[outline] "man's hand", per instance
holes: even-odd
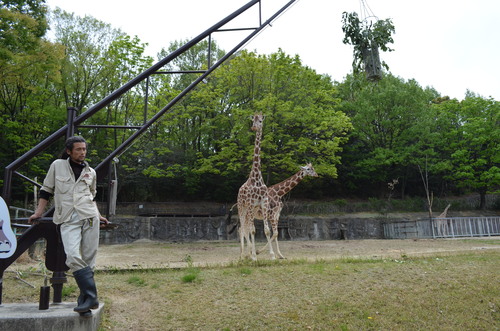
[[[28,220],[29,223],[34,223],[32,222],[38,223],[35,221],[43,216],[43,213],[47,205],[48,202],[49,201],[43,198],[40,198],[38,201],[38,205],[33,215],[30,216]]]
[[[109,222],[105,217],[101,216],[99,218],[100,224],[100,228],[105,228],[108,224]]]
[[[33,223],[37,221],[36,220],[42,217],[42,213],[39,213],[35,212],[34,214],[29,217],[28,221],[29,223]]]

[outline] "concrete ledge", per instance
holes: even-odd
[[[18,331],[31,330],[35,331],[40,330],[46,331],[51,330],[57,331],[74,330],[80,330],[84,331],[89,330],[98,330],[100,322],[104,304],[101,303],[98,309],[92,311],[92,316],[86,317],[80,317],[78,313],[74,312],[73,309],[76,305],[76,302],[51,303],[48,310],[38,310],[38,303],[22,303],[4,304],[0,305],[0,330]]]

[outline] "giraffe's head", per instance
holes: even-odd
[[[301,169],[303,172],[305,176],[318,177],[318,175],[315,171],[311,163],[309,163],[305,166],[302,166]]]
[[[252,130],[255,131],[261,130],[263,125],[264,115],[261,113],[256,113],[253,117],[253,119]]]

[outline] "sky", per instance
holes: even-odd
[[[392,74],[406,80],[414,79],[423,87],[434,87],[441,95],[462,100],[467,90],[483,96],[500,100],[500,39],[498,35],[500,15],[500,0],[459,1],[455,0],[422,0],[416,1],[394,0],[297,0],[291,7],[243,48],[262,54],[272,54],[280,48],[290,56],[298,55],[304,65],[313,69],[319,74],[327,74],[337,81],[342,81],[352,70],[352,46],[343,44],[342,12],[357,12],[361,17],[365,17],[364,13],[372,14],[379,19],[392,19],[395,28],[393,52],[380,52],[381,59],[387,63]],[[184,0],[180,1],[156,0],[45,0],[51,10],[57,7],[80,16],[90,15],[132,36],[138,36],[141,42],[150,44],[145,51],[156,59],[156,53],[174,41],[192,39],[251,0]],[[245,36],[240,32],[216,33],[213,37],[221,48],[227,51],[233,48]],[[290,0],[262,0],[262,20],[266,20]],[[258,12],[253,9],[228,27],[255,27],[258,22]]]

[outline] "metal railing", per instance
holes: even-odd
[[[479,237],[500,235],[500,216],[491,216],[489,217],[462,217],[440,218],[434,218],[433,221],[434,225],[433,230],[433,238],[444,238],[467,237]]]
[[[391,239],[422,238],[446,238],[473,237],[500,236],[500,216],[488,216],[486,217],[455,217],[441,218],[423,219],[411,221],[383,223],[383,228],[384,238]]]

